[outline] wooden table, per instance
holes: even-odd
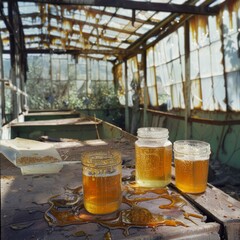
[[[81,186],[82,177],[81,176],[82,168],[80,160],[73,164],[66,164],[58,174],[40,175],[21,175],[21,171],[0,154],[1,168],[1,235],[2,239],[20,240],[21,239],[47,239],[51,240],[62,239],[110,239],[106,237],[111,235],[111,239],[198,239],[220,239],[227,235],[229,240],[239,239],[240,223],[240,203],[221,191],[209,185],[206,193],[199,195],[183,195],[179,196],[187,203],[183,208],[185,212],[205,216],[203,219],[190,216],[190,220],[184,218],[184,214],[179,214],[177,207],[172,209],[172,216],[188,226],[159,226],[155,228],[141,227],[142,228],[131,227],[127,236],[122,229],[109,229],[97,223],[89,223],[64,226],[50,226],[44,217],[45,213],[50,207],[48,200],[55,195],[64,194],[67,188],[74,189]],[[124,153],[123,160],[126,164],[131,165],[134,161],[134,147],[122,141],[119,145]],[[74,147],[58,144],[56,147],[61,154],[72,153],[75,148],[74,157],[81,153],[81,147]],[[165,198],[160,198],[153,202],[144,202],[143,206],[151,209],[157,206],[171,203]],[[133,169],[127,168],[123,170],[123,177],[130,176]],[[168,188],[172,194],[179,194],[174,188],[174,184]],[[125,209],[127,205],[122,204],[122,208]],[[123,150],[125,144],[127,151]],[[159,213],[164,215],[164,211]],[[72,160],[70,155],[69,159]]]

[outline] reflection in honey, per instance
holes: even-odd
[[[187,220],[196,224],[192,218],[197,218],[203,221],[204,217],[198,214],[187,212],[182,208],[188,204],[180,195],[167,188],[146,188],[138,186],[135,182],[126,182],[123,187],[123,200],[121,208],[117,212],[107,215],[94,215],[89,213],[84,209],[83,202],[83,194],[81,186],[74,189],[67,189],[63,195],[54,196],[49,199],[50,207],[46,212],[45,217],[50,226],[63,226],[75,224],[96,223],[108,228],[110,230],[106,234],[105,239],[111,239],[111,229],[122,229],[124,235],[128,235],[130,227],[148,227],[155,228],[159,226],[181,226],[188,227]],[[150,208],[155,205],[150,201],[154,201],[157,209],[157,211]]]

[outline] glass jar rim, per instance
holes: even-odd
[[[188,155],[200,155],[209,154],[211,153],[210,144],[206,142],[198,140],[178,140],[173,143],[173,148],[174,152]]]
[[[100,150],[100,151],[83,152],[82,157],[81,162],[84,167],[95,168],[103,168],[107,167],[116,166],[122,163],[120,151],[114,150],[105,150],[107,151]]]
[[[145,127],[141,128],[138,128],[137,132],[137,136],[140,138],[144,138],[157,139],[168,138],[169,134],[169,132],[167,128],[153,127]]]

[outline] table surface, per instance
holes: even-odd
[[[94,221],[81,224],[79,220],[74,224],[62,226],[58,222],[52,227],[45,218],[46,214],[50,207],[49,199],[58,195],[66,195],[68,189],[76,189],[82,185],[82,167],[80,161],[65,165],[59,173],[55,174],[22,175],[20,169],[15,166],[0,154],[1,168],[1,235],[2,239],[54,239],[117,239],[185,239],[220,239],[218,232],[221,225],[214,221],[206,220],[205,214],[201,212],[192,204],[169,186],[167,195],[177,196],[178,202],[176,201],[173,207],[160,209],[159,206],[164,205],[171,205],[172,202],[166,197],[158,197],[154,200],[140,202],[137,206],[149,210],[155,216],[161,216],[164,220],[160,226],[154,228],[143,226],[137,227],[133,224],[126,224],[124,229],[105,226],[96,222],[96,216],[93,217]],[[125,151],[123,162],[128,164],[133,157],[133,147],[125,144],[128,151]],[[128,168],[123,168],[123,178],[125,179],[131,175],[134,169]],[[176,224],[179,226],[168,226],[167,221],[172,219],[182,224]],[[126,210],[132,210],[132,207],[124,203],[121,206],[122,213]],[[110,217],[116,220],[116,216],[103,216],[105,220]],[[91,215],[82,209],[82,211],[91,218]],[[65,153],[67,147],[65,146],[61,149]],[[62,148],[59,144],[58,150]],[[131,223],[135,223],[133,219]]]

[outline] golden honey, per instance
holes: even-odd
[[[147,187],[163,187],[169,184],[171,180],[171,173],[172,151],[172,146],[164,147],[143,147],[135,146],[136,156],[136,180],[139,185]]]
[[[175,173],[176,187],[180,189],[183,192],[195,194],[202,193],[206,190],[208,177],[208,172],[210,149],[210,145],[204,142],[195,140],[180,140],[175,142],[174,143],[174,153],[175,169]]]
[[[170,141],[168,141],[168,130],[163,128],[139,128],[138,131],[138,140],[135,144],[135,152],[136,174],[136,181],[140,186],[147,187],[165,187],[170,183],[171,179],[171,174],[172,152],[172,145]]]
[[[90,213],[95,214],[106,214],[111,213],[115,211],[120,207],[122,199],[121,172],[122,168],[121,163],[121,155],[119,151],[115,150],[108,150],[104,151],[96,151],[84,153],[82,157],[83,170],[82,174],[83,184],[83,200],[85,209]]]
[[[122,203],[126,206],[118,209],[114,214],[108,215],[93,215],[88,213],[83,206],[83,201],[82,196],[84,195],[82,191],[82,186],[78,187],[75,189],[67,189],[67,192],[61,195],[54,196],[48,201],[51,203],[51,207],[46,211],[44,215],[50,226],[67,226],[73,224],[83,224],[80,228],[73,236],[85,236],[85,238],[92,235],[92,232],[85,232],[84,224],[88,223],[97,223],[109,229],[109,231],[105,233],[104,238],[111,230],[122,229],[125,237],[129,235],[129,229],[132,227],[151,227],[155,229],[159,226],[181,226],[186,227],[191,226],[192,223],[197,224],[194,219],[195,218],[205,222],[205,217],[195,212],[186,212],[184,207],[188,205],[187,201],[179,194],[167,188],[155,188],[141,187],[135,182],[125,182],[124,187]],[[165,203],[158,206],[159,211],[155,212],[151,210],[152,204],[157,204],[159,203]],[[98,239],[103,239],[101,232],[97,232]],[[173,212],[174,214],[177,217],[173,217]],[[164,198],[168,201],[163,201]]]
[[[204,160],[195,160],[193,161],[189,160],[185,160],[175,159],[175,168],[176,186],[184,192],[191,193],[201,193],[205,191],[206,189],[208,174],[208,159]]]
[[[122,174],[118,173],[113,175],[92,176],[88,176],[84,174],[83,175],[84,202],[84,206],[87,211],[94,214],[105,214],[110,213],[116,211],[120,207],[121,203],[121,175]]]

